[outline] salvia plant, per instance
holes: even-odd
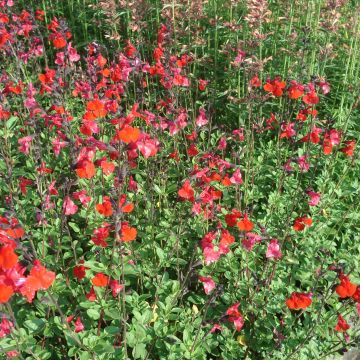
[[[0,351],[4,359],[29,359],[329,359],[360,345],[360,230],[358,137],[359,133],[359,8],[351,1],[170,1],[25,1],[0,0]]]

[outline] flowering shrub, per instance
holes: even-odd
[[[171,44],[174,29],[169,24],[159,24],[156,37],[146,51],[128,39],[119,52],[111,53],[94,41],[80,51],[66,22],[55,17],[49,20],[43,10],[28,11],[10,1],[0,1],[1,104],[0,109],[0,303],[2,307],[0,330],[0,349],[9,358],[54,359],[66,358],[85,359],[237,359],[242,358],[261,359],[320,358],[358,343],[360,307],[359,241],[357,127],[349,120],[358,113],[356,102],[350,107],[344,122],[330,119],[327,103],[333,85],[322,78],[282,76],[254,67],[252,56],[240,48],[227,51],[231,61],[227,83],[204,72],[195,77],[196,53],[173,51]],[[217,93],[220,85],[237,86],[236,75],[244,73],[247,80],[243,96],[225,98]],[[213,109],[220,106],[229,107],[236,117],[222,121],[227,109]],[[250,11],[248,20],[251,28],[256,22]]]

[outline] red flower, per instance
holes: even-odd
[[[77,175],[81,178],[84,178],[89,179],[93,177],[95,175],[96,171],[94,164],[91,161],[87,160],[83,160],[79,162],[78,162],[76,166],[77,166],[76,171]]]
[[[5,284],[0,284],[0,304],[6,303],[11,297],[13,295],[14,291],[12,286],[9,286]]]
[[[305,225],[310,226],[312,225],[312,220],[311,218],[306,216],[301,216],[303,217],[298,217],[298,218],[294,220],[293,227],[294,230],[296,231],[300,231],[304,230],[305,226]]]
[[[125,49],[125,53],[127,57],[133,57],[133,56],[137,51],[136,49],[130,41],[131,40],[127,40],[127,45]]]
[[[81,321],[81,319],[79,316],[75,322],[75,332],[77,333],[83,331],[85,327],[84,326]]]
[[[38,260],[34,260],[34,265],[30,272],[29,276],[26,279],[25,283],[21,286],[20,291],[22,295],[26,297],[29,302],[32,302],[36,292],[41,289],[44,290],[48,289],[51,286],[55,279],[55,273],[47,270],[46,268],[42,266]]]
[[[229,316],[228,320],[233,323],[237,331],[240,331],[242,328],[244,324],[244,320],[241,313],[239,312],[238,308],[240,304],[241,303],[237,303],[227,309],[226,314],[227,315]]]
[[[93,286],[92,286],[89,292],[86,294],[85,295],[88,300],[92,302],[96,300],[96,294]]]
[[[348,276],[342,274],[339,276],[340,282],[340,283],[336,288],[335,290],[337,294],[338,294],[340,298],[345,298],[350,297],[354,295],[357,289],[356,285],[350,282],[350,280]]]
[[[274,96],[279,97],[283,95],[283,90],[286,86],[286,82],[282,81],[280,76],[278,76],[273,80],[267,80],[267,81],[263,88],[264,88],[265,91],[270,92],[274,95]]]
[[[9,245],[5,245],[7,246],[3,246],[0,250],[0,269],[1,269],[5,270],[13,268],[16,264],[18,260],[18,256],[15,254],[13,246]]]
[[[225,220],[226,224],[230,227],[234,227],[237,223],[237,220],[243,215],[238,210],[234,209],[233,208],[232,213],[225,215]]]
[[[104,117],[107,115],[107,111],[104,104],[101,100],[97,99],[88,102],[86,107],[87,113],[84,115],[89,114],[86,116],[86,120],[95,120],[95,119]]]
[[[291,85],[288,90],[288,95],[290,99],[297,99],[301,97],[304,93],[304,86],[299,84],[295,81],[291,81]]]
[[[344,154],[348,156],[352,156],[353,154],[354,149],[356,144],[356,140],[348,140],[350,141],[345,141],[346,146],[338,150],[340,151],[344,153]]]
[[[74,275],[79,281],[83,279],[85,277],[86,273],[86,271],[88,268],[81,264],[85,263],[84,262],[82,259],[80,262],[80,265],[75,266],[73,270]]]
[[[104,175],[109,175],[114,172],[115,168],[115,164],[111,162],[103,161],[102,160],[101,165],[100,165],[103,171]]]
[[[104,216],[111,216],[113,212],[112,205],[109,197],[108,196],[104,196],[103,199],[103,203],[100,203],[96,205],[96,208],[97,212],[98,212]]]
[[[108,283],[109,279],[109,277],[108,276],[103,274],[104,273],[98,273],[93,277],[91,281],[94,286],[101,287],[106,287]]]
[[[318,103],[319,102],[319,98],[316,93],[315,91],[311,91],[305,95],[302,100],[303,100],[303,102],[310,105],[314,105]]]
[[[140,129],[127,125],[125,125],[125,126],[122,130],[118,131],[117,130],[116,138],[126,143],[127,144],[131,142],[135,142],[139,139],[140,135]]]
[[[137,231],[136,228],[132,227],[129,226],[127,222],[123,222],[122,224],[121,231],[121,236],[120,240],[124,242],[127,242],[135,240],[137,235]]]
[[[199,281],[203,283],[205,294],[208,295],[216,286],[215,282],[214,281],[211,277],[207,277],[199,276]]]
[[[65,47],[66,45],[67,44],[65,39],[59,34],[55,34],[55,36],[52,41],[53,45],[56,49],[60,49]]]
[[[200,91],[205,91],[207,86],[208,82],[207,80],[199,79],[198,83],[198,87]]]
[[[360,285],[358,286],[357,287],[355,292],[352,296],[353,300],[360,304]]]
[[[259,87],[261,86],[261,82],[258,76],[259,75],[255,75],[250,81],[250,83],[249,81],[251,87]]]
[[[247,214],[245,214],[243,219],[238,222],[237,225],[240,231],[246,231],[246,232],[250,231],[254,228],[254,224],[249,220]]]
[[[334,329],[339,332],[346,332],[350,327],[350,326],[346,321],[341,315],[338,315],[338,322]]]
[[[182,188],[179,189],[178,194],[180,197],[184,199],[192,202],[195,200],[194,197],[194,191],[191,186],[190,182],[191,181],[187,179],[184,183],[182,187]]]
[[[290,298],[286,300],[286,304],[289,309],[294,310],[304,309],[310,306],[312,302],[311,295],[312,294],[303,293],[293,292]]]

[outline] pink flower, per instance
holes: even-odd
[[[140,140],[136,142],[137,147],[142,154],[146,159],[157,154],[159,146],[159,141],[155,139],[152,139],[149,135],[144,133],[143,135],[142,133]]]
[[[28,136],[18,139],[19,149],[19,151],[25,154],[28,154],[30,149],[30,143],[32,140],[32,136]]]
[[[243,51],[239,49],[236,57],[234,60],[233,64],[237,67],[238,67],[244,62],[246,55],[247,54]]]
[[[318,85],[322,93],[323,94],[325,95],[329,93],[330,91],[330,84],[328,82],[324,81],[320,82],[319,81]]]
[[[218,324],[214,324],[210,331],[210,333],[213,333],[217,331],[217,330],[220,331],[222,330],[221,326]]]
[[[360,303],[358,303],[357,306],[356,310],[357,309],[358,316],[359,315],[360,317]]]
[[[67,47],[68,52],[69,56],[69,60],[72,62],[76,62],[80,60],[80,55],[78,54],[76,49],[72,47],[71,42],[70,42]]]
[[[306,193],[310,196],[310,200],[308,202],[309,205],[312,206],[317,206],[320,201],[321,197],[321,194],[313,191],[309,191]]]
[[[12,326],[13,328],[13,323],[8,320],[4,317],[3,317],[1,322],[0,325],[0,338],[2,338],[9,334],[10,334],[11,330]]]
[[[10,358],[17,357],[19,355],[18,351],[14,350],[6,352],[6,355],[7,359],[12,359]]]
[[[271,258],[278,259],[282,257],[282,252],[281,254],[280,246],[277,239],[272,239],[269,244],[267,249],[266,256],[267,258]]]
[[[238,167],[230,178],[230,182],[233,184],[239,184],[239,185],[243,183],[242,176],[240,171],[240,167],[239,169]]]
[[[208,265],[211,263],[215,262],[220,258],[221,254],[219,251],[215,251],[214,249],[214,245],[213,244],[209,244],[211,245],[207,246],[203,249],[203,253],[205,260],[205,264]]]
[[[232,134],[235,136],[238,136],[239,141],[244,141],[245,139],[244,132],[244,128],[238,128],[240,129],[233,130]]]
[[[295,123],[287,123],[289,124],[284,123],[282,125],[281,123],[281,128],[282,132],[280,135],[280,139],[286,138],[290,138],[296,135],[296,130],[294,129],[295,125]]]
[[[71,215],[75,214],[78,210],[78,206],[73,202],[69,196],[68,196],[64,198],[63,209],[65,215]]]
[[[292,162],[290,158],[283,166],[283,168],[286,172],[291,173],[294,169],[291,164],[291,163]]]
[[[200,276],[199,279],[201,283],[202,281],[204,288],[204,290],[207,296],[216,286],[216,285],[214,281],[211,277],[206,277]]]
[[[87,192],[85,189],[80,191],[72,193],[73,198],[80,201],[81,202],[83,206],[85,206],[91,201],[91,197],[89,196],[87,196]]]
[[[75,332],[77,333],[83,331],[85,327],[84,326],[81,321],[81,319],[82,318],[78,317],[75,322]]]
[[[63,142],[60,138],[56,138],[52,140],[53,150],[56,157],[58,157],[62,148],[66,147],[66,146],[68,143],[64,141]]]
[[[239,312],[238,308],[240,304],[241,303],[235,303],[235,304],[228,308],[225,314],[229,316],[228,320],[233,323],[237,331],[240,331],[242,328],[244,324],[244,320],[241,313]]]
[[[218,147],[216,147],[220,150],[225,150],[227,145],[226,138],[225,136],[222,136],[219,141]]]
[[[201,126],[203,126],[207,124],[208,122],[208,120],[205,114],[205,113],[204,109],[200,108],[199,110],[199,114],[196,120],[196,125],[200,127]]]
[[[244,320],[242,316],[240,314],[240,316],[233,318],[229,318],[229,321],[232,321],[237,331],[240,331],[242,328],[244,324]],[[233,320],[230,320],[231,319]]]
[[[302,155],[304,156],[300,156],[297,160],[299,167],[301,172],[307,172],[309,170],[310,166],[310,165],[306,160],[306,155]]]
[[[122,284],[121,284],[116,280],[111,280],[109,286],[110,284],[110,289],[111,287],[113,297],[116,297],[124,287]]]
[[[246,235],[245,239],[242,240],[242,244],[244,248],[248,251],[251,251],[254,246],[256,242],[260,242],[262,238],[261,237],[260,235],[254,233],[248,232]]]

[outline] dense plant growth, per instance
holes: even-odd
[[[161,1],[17,2],[1,0],[0,5],[0,325],[0,350],[4,358],[41,359],[321,359],[359,345],[360,324],[359,161],[358,157],[359,113],[359,9],[352,1],[173,1],[168,4]]]

